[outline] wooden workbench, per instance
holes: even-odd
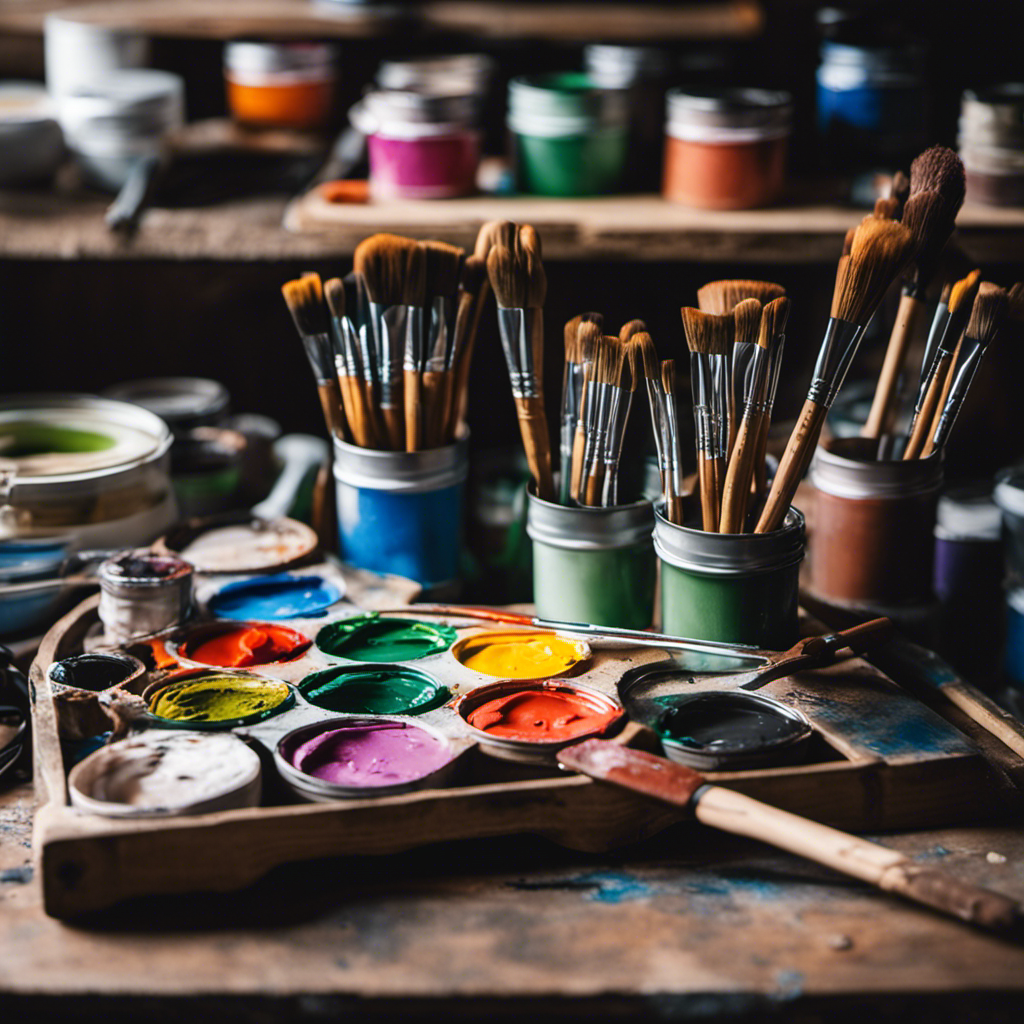
[[[686,824],[616,856],[574,854],[538,839],[476,841],[380,859],[312,862],[280,870],[240,894],[138,901],[73,927],[45,917],[30,869],[31,785],[0,796],[0,1005],[7,1020],[253,1021],[397,1018],[405,1020],[576,1019],[761,1020],[782,1012],[804,1021],[952,1019],[1019,1021],[1024,1010],[1024,947],[1011,946],[759,845]],[[1012,824],[896,835],[883,841],[977,881],[1024,899],[1024,832]]]

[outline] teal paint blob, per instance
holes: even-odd
[[[216,593],[209,601],[209,610],[216,617],[237,620],[275,620],[322,615],[330,606],[340,600],[341,594],[337,587],[318,576],[294,576],[287,573],[256,577],[229,584]]]
[[[341,667],[318,672],[306,677],[299,686],[300,693],[310,703],[321,709],[341,714],[419,714],[442,705],[449,697],[449,691],[423,672],[388,664],[382,668],[368,669]]]
[[[316,638],[316,646],[327,655],[357,661],[380,663],[391,663],[415,660],[447,651],[458,635],[452,627],[406,619],[382,617],[374,612],[328,624],[321,629]]]

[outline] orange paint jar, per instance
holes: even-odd
[[[746,209],[769,205],[780,196],[784,183],[787,144],[791,129],[792,101],[788,93],[749,89],[676,89],[669,93],[663,185],[663,196],[670,201],[704,209]]]
[[[336,81],[335,52],[333,46],[317,43],[231,42],[225,48],[225,76],[229,109],[236,122],[255,127],[273,127],[297,129],[314,129],[324,126],[330,117]]]

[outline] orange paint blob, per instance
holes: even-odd
[[[310,645],[310,640],[294,630],[272,624],[243,625],[227,630],[195,645],[188,643],[184,646],[185,657],[203,664],[221,667],[248,667],[262,665],[297,656]]]
[[[491,700],[472,711],[467,720],[471,726],[498,738],[534,742],[558,742],[604,732],[622,713],[614,708],[598,707],[584,695],[566,690],[527,689]]]

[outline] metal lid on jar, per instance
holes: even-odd
[[[854,500],[865,499],[902,499],[937,491],[941,485],[943,474],[943,461],[941,451],[925,458],[906,460],[901,459],[877,460],[878,441],[871,439],[856,437],[835,439],[817,448],[811,467],[811,481],[818,490],[831,495]]]
[[[126,550],[100,563],[98,572],[101,588],[109,592],[119,592],[124,589],[177,587],[183,585],[191,586],[193,568],[191,564],[181,559],[168,555],[157,554],[147,549]]]
[[[584,66],[589,77],[598,85],[604,88],[625,88],[640,80],[663,79],[669,75],[674,67],[671,53],[666,49],[650,46],[607,44],[591,44],[584,47]]]
[[[553,137],[583,134],[605,127],[625,127],[628,122],[628,97],[623,90],[602,88],[587,74],[580,72],[561,72],[514,78],[509,83],[509,102],[508,123],[510,130],[523,135]]]
[[[527,534],[534,541],[567,550],[606,550],[650,543],[654,522],[653,507],[650,501],[643,500],[627,505],[599,508],[566,506],[543,500],[528,492]]]
[[[991,484],[977,485],[952,489],[940,497],[937,508],[935,536],[940,539],[952,540],[999,541],[1001,534],[1001,512],[994,500]]]
[[[756,89],[701,87],[673,89],[668,94],[668,121],[666,129],[668,136],[689,141],[756,141],[786,136],[790,133],[792,116],[792,96],[787,92]]]
[[[434,92],[464,92],[470,94],[484,92],[495,68],[495,62],[487,55],[474,53],[413,58],[405,60],[388,60],[381,63],[375,78],[377,84],[383,89]]]
[[[327,43],[296,42],[234,41],[226,44],[224,50],[224,66],[227,73],[242,75],[264,75],[303,72],[322,72],[332,68],[338,51],[335,46]]]

